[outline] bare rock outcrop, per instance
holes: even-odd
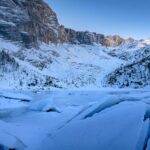
[[[53,11],[43,0],[1,0],[0,3],[0,36],[7,40],[15,41],[19,42],[18,41],[26,46],[33,46],[37,45],[37,41],[45,42],[46,43],[50,42],[57,43],[61,41],[61,38],[62,34],[60,34],[61,30],[60,26],[58,22],[56,14]]]

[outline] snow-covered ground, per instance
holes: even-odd
[[[4,57],[3,56],[4,60],[1,60],[0,63],[3,64],[0,70],[0,88],[5,89],[3,88],[10,89],[22,88],[24,89],[31,88],[31,89],[51,87],[54,86],[48,83],[46,78],[51,78],[52,83],[60,87],[65,88],[93,87],[94,88],[102,87],[102,82],[104,77],[122,65],[127,63],[127,61],[112,56],[108,54],[107,49],[112,50],[100,45],[84,45],[62,44],[55,45],[53,44],[47,44],[41,43],[41,45],[37,48],[26,49],[18,46],[13,43],[0,39],[0,53],[3,53]],[[11,62],[7,60],[13,61]]]
[[[0,40],[0,52],[1,59],[0,66],[0,150],[6,150],[15,148],[17,150],[150,150],[150,92],[149,79],[141,77],[137,80],[143,79],[147,84],[147,88],[137,90],[131,89],[114,89],[103,88],[104,79],[118,68],[125,66],[149,55],[150,47],[144,43],[133,43],[130,45],[122,45],[119,47],[104,47],[100,45],[84,45],[62,44],[55,45],[53,44],[48,45],[42,43],[39,48],[23,49],[14,43],[4,41]],[[138,64],[137,70],[141,72],[139,68]],[[62,91],[58,87],[64,88]],[[123,82],[125,78],[121,78]]]
[[[55,90],[38,92],[24,91],[1,90],[0,93],[0,150],[2,149],[1,147],[10,148],[15,148],[18,150],[51,150],[49,149],[56,150],[150,150],[150,128],[149,124],[150,112],[150,94],[149,89],[134,90],[132,89],[125,89],[119,90],[115,89],[85,90],[79,89],[81,90]]]
[[[149,57],[150,49],[149,41],[136,41],[126,44],[125,43],[115,47],[107,47],[100,45],[92,45],[62,44],[51,44],[39,43],[38,47],[29,49],[20,47],[20,46],[12,42],[3,40],[0,37],[0,88],[4,89],[50,89],[51,87],[66,88],[99,88],[111,86],[116,85],[119,87],[123,84],[127,87],[127,86],[135,88],[139,78],[135,78],[139,73],[143,72],[140,78],[144,81],[139,84],[138,88],[143,87],[149,85],[149,58],[147,61],[147,65],[143,64],[141,66],[137,63],[140,61]],[[115,79],[116,75],[116,71],[122,71],[118,74],[122,76],[118,79],[114,80],[113,85],[108,82],[109,78]],[[130,69],[131,74],[127,71],[121,69],[127,66],[130,66],[136,64],[138,65]],[[132,84],[125,84],[124,83],[130,78],[134,78],[131,80]],[[148,75],[145,75],[145,71],[143,71],[143,65],[146,71],[147,69]],[[124,78],[126,74],[129,75],[128,79]],[[137,71],[132,71],[135,67]],[[115,83],[119,80],[119,84]]]

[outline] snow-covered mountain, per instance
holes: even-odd
[[[117,35],[113,36],[106,36],[102,34],[93,33],[87,31],[83,32],[79,32],[72,29],[68,29],[59,24],[56,14],[43,0],[0,0],[0,71],[0,88],[48,88],[52,87],[67,88],[90,87],[95,88],[99,88],[103,86],[128,87],[143,87],[150,84],[149,75],[149,58],[150,44],[149,39],[141,41],[137,41],[131,38],[127,39],[123,39]],[[140,78],[140,84],[138,83]]]
[[[107,76],[106,75],[108,85],[119,87],[130,87],[137,88],[144,87],[150,85],[150,56],[148,56],[138,61],[137,61],[128,65],[121,67],[118,69],[117,69],[112,73]]]
[[[106,75],[114,70],[119,66],[126,63],[126,61],[115,58],[109,55],[103,51],[107,48],[100,46],[80,45],[64,44],[52,45],[54,44],[48,45],[43,43],[39,48],[26,49],[22,49],[15,51],[11,51],[4,49],[1,50],[0,54],[3,59],[1,59],[1,74],[0,79],[1,83],[1,87],[4,87],[4,85],[11,88],[15,87],[16,88],[43,88],[43,87],[47,88],[52,86],[57,87],[67,88],[82,87],[101,87],[102,80]]]
[[[105,77],[106,81],[105,84],[110,86],[117,87],[126,87],[139,88],[143,87],[148,86],[150,85],[150,47],[147,39],[146,41],[138,42],[140,41],[132,43],[129,45],[124,45],[112,51],[110,55],[115,56],[124,60],[127,61],[127,64],[122,66],[118,68],[113,72],[109,74]]]
[[[43,0],[0,0],[0,150],[150,150],[150,54],[150,39],[142,40],[135,40],[131,38],[124,39],[117,35],[111,36],[84,31],[79,32],[72,29],[68,29],[59,24],[56,14]],[[130,89],[132,88],[143,88],[141,89]],[[112,87],[110,88],[101,88],[103,87]],[[122,89],[114,89],[116,88],[124,88]]]
[[[0,87],[3,88],[11,88],[28,87],[33,87],[31,88],[37,87],[41,88],[42,87],[50,87],[48,86],[59,87],[54,83],[56,80],[56,79],[42,73],[41,72],[41,71],[29,65],[14,57],[13,56],[13,55],[8,52],[4,50],[3,50],[1,51],[0,52],[0,73],[1,71],[0,78],[0,83],[1,83]]]

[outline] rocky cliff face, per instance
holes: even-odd
[[[22,43],[26,46],[32,46],[37,44],[36,41],[41,41],[46,43],[50,42],[57,43],[63,41],[61,32],[61,28],[58,22],[56,15],[48,5],[41,0],[1,0],[0,3],[0,36],[8,40],[15,41]]]
[[[96,44],[100,44],[106,46],[117,46],[121,44],[125,43],[125,40],[119,36],[118,35],[110,36],[106,36],[102,34],[98,34],[94,32],[87,32],[89,31],[81,32],[83,31],[79,32],[71,29],[65,29],[67,42],[68,42],[72,44],[86,44],[90,45],[95,43]]]
[[[1,0],[0,3],[0,36],[6,39],[7,40],[13,41],[23,45],[26,47],[37,46],[38,41],[44,42],[47,43],[51,42],[54,43],[61,43],[82,44],[88,44],[88,45],[96,43],[97,44],[101,44],[107,46],[116,46],[121,44],[125,42],[121,37],[117,36],[105,36],[101,34],[98,34],[90,32],[79,32],[71,29],[67,29],[59,24],[56,14],[53,11],[43,0]]]
[[[101,34],[98,34],[86,31],[84,32],[80,32],[70,29],[65,28],[67,29],[65,29],[67,41],[72,44],[89,44],[89,45],[94,43],[101,44],[104,42],[105,38],[105,36]]]

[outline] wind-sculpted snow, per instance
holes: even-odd
[[[123,97],[113,96],[109,96],[107,97],[99,104],[98,105],[97,107],[96,105],[96,109],[94,106],[93,110],[92,110],[88,113],[85,115],[83,119],[86,119],[95,115],[98,113],[100,113],[100,112],[105,110],[106,108],[106,110],[123,102],[127,101],[131,102],[129,101],[137,101],[135,99],[126,99]],[[137,99],[138,102],[140,100]]]
[[[135,103],[125,103],[118,106],[117,106],[112,110],[107,111],[102,114],[98,114],[98,115],[89,119],[80,121],[76,121],[71,123],[46,140],[44,149],[50,149],[57,150],[62,149],[71,150],[69,149],[77,150],[75,149],[81,150],[85,149],[88,150],[95,149],[93,150],[103,149],[107,150],[111,149],[115,149],[120,150],[120,149],[127,150],[132,150],[136,149],[137,141],[138,137],[138,133],[141,127],[143,120],[144,110],[144,106],[141,106],[141,103],[133,104]]]
[[[108,150],[112,149],[119,150],[149,150],[150,126],[149,127],[150,112],[150,108],[149,104],[150,96],[149,90],[108,90],[89,91],[77,90],[79,91],[71,90],[57,90],[35,93],[27,91],[22,92],[16,91],[1,91],[0,93],[6,97],[0,97],[0,143],[1,147],[12,148],[19,150],[40,150],[42,149],[47,150],[51,149],[56,150],[62,149],[69,150],[84,150],[82,149],[90,150],[92,149],[97,150],[101,149]],[[27,102],[16,100],[18,98],[30,99],[30,102]],[[7,97],[11,97],[11,99],[7,99]]]

